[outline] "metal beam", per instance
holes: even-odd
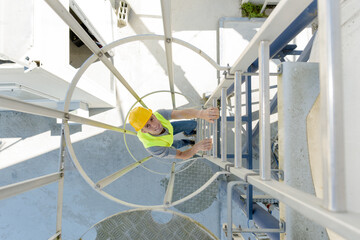
[[[3,108],[21,112],[33,114],[47,117],[56,118],[62,119],[74,122],[93,126],[106,129],[136,136],[137,134],[136,132],[125,130],[122,128],[102,123],[97,121],[82,117],[71,114],[57,110],[37,105],[10,98],[4,96],[0,96],[0,108]]]
[[[172,46],[172,42],[171,21],[171,1],[167,0],[161,0],[161,5],[162,15],[164,30],[165,40],[164,38],[165,44],[165,49],[167,62],[167,66],[169,81],[170,88],[172,100],[173,108],[174,110],[176,107],[175,101],[174,86],[174,71],[173,67]]]
[[[72,30],[84,43],[104,64],[115,76],[123,85],[134,97],[137,101],[138,100],[145,108],[146,106],[140,98],[132,88],[126,81],[124,78],[118,71],[112,63],[106,56],[104,51],[97,46],[96,44],[81,26],[65,7],[62,4],[59,0],[44,0]]]
[[[18,183],[12,184],[6,186],[0,187],[0,200],[8,198],[25,192],[45,185],[58,181],[62,177],[62,173],[58,172],[54,173],[35,178],[24,181]]]
[[[152,156],[149,156],[137,162],[135,162],[120,170],[97,182],[96,184],[96,188],[101,189],[105,187],[113,182],[127,173],[136,168],[136,167],[152,158]]]

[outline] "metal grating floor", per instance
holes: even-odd
[[[167,217],[171,217],[168,222],[164,223],[155,222],[156,218],[152,214],[153,212],[149,210],[130,210],[132,211],[123,212],[108,218],[98,223],[85,234],[80,240],[118,240],[116,239],[129,240],[137,239],[146,240],[181,240],[185,239],[192,240],[209,240],[218,239],[200,224],[189,218],[170,211],[156,211],[157,214],[161,214],[163,218],[165,214]]]

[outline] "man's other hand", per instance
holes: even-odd
[[[204,119],[209,122],[212,123],[214,123],[214,120],[218,119],[220,115],[219,113],[219,109],[215,107],[210,107],[210,108],[203,110],[201,110],[201,114],[200,118]]]

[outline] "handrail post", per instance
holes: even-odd
[[[218,150],[217,147],[218,142],[216,141],[218,141],[217,132],[217,126],[218,120],[214,120],[213,127],[213,156],[216,157],[217,157]],[[217,99],[213,99],[213,107],[216,107],[217,109]]]
[[[228,240],[232,240],[233,239],[232,232],[232,191],[234,187],[234,186],[238,185],[247,184],[243,181],[232,181],[234,182],[229,182],[227,186],[227,238]]]
[[[260,121],[260,127],[259,144],[260,152],[259,156],[260,160],[259,166],[260,172],[260,176],[262,180],[270,180],[271,176],[271,169],[270,146],[270,111],[269,88],[269,60],[270,56],[269,47],[269,41],[261,41],[259,48],[259,78],[260,82],[259,86],[260,104],[260,112],[259,117]]]
[[[241,100],[241,84],[242,76],[241,74],[238,70],[235,74],[235,141],[234,145],[235,155],[234,164],[236,168],[238,168],[242,167],[242,125]]]
[[[226,94],[227,96],[226,88],[222,88],[221,91],[221,159],[223,162],[227,161],[227,121],[226,110],[227,106],[226,101]]]
[[[319,19],[320,55],[320,109],[321,119],[322,157],[324,173],[324,192],[323,203],[324,207],[330,210],[339,212],[346,211],[346,200],[345,171],[344,161],[345,157],[343,109],[343,94],[341,40],[340,21],[340,5],[338,0],[318,0],[319,6]]]

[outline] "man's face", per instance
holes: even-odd
[[[162,133],[163,129],[163,127],[159,120],[156,118],[154,114],[152,114],[150,118],[145,125],[141,130],[144,133],[149,133],[153,135],[160,135]]]

